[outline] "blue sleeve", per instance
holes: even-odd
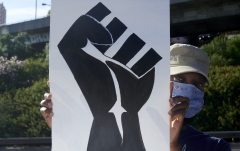
[[[217,151],[231,151],[231,147],[230,147],[229,143],[222,139],[221,139],[218,144],[218,146],[216,150]]]

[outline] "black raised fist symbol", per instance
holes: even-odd
[[[162,58],[152,48],[129,69],[126,65],[142,48],[146,43],[133,33],[129,36],[121,47],[111,59],[119,62],[124,66],[122,66],[110,61],[103,62],[85,52],[83,49],[89,43],[98,49],[103,55],[121,36],[125,32],[127,28],[122,22],[115,17],[105,28],[101,23],[101,21],[112,12],[101,3],[99,3],[84,15],[81,16],[77,19],[64,36],[58,45],[59,49],[75,78],[90,108],[94,118],[90,134],[87,151],[145,151],[145,149],[141,134],[138,113],[142,107],[147,101],[151,94],[154,82],[155,71],[154,67]],[[122,118],[123,138],[121,137],[114,114],[109,112],[114,105],[117,99],[116,95],[115,86],[110,70],[113,71],[116,77],[120,88],[121,101],[121,105],[127,112],[122,113]]]

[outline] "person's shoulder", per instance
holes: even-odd
[[[231,151],[231,149],[230,144],[223,139],[215,137],[209,136],[208,140],[209,138],[209,143],[210,143],[215,146],[217,146],[214,148],[218,148],[215,150],[224,151]]]
[[[207,135],[202,132],[196,129],[190,125],[187,125],[185,129],[186,130],[181,131],[180,137],[182,138],[193,137],[200,136],[204,136]]]
[[[186,129],[185,130],[181,132],[179,140],[181,143],[182,144],[186,144],[188,147],[196,150],[196,147],[200,148],[203,150],[210,151],[231,151],[230,144],[223,139],[215,137],[213,137],[198,130],[189,125],[188,125]]]

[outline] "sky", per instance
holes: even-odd
[[[7,11],[6,14],[6,24],[21,22],[29,20],[35,19],[36,1],[37,3],[37,18],[40,18],[46,16],[48,12],[51,8],[51,6],[42,6],[42,3],[45,3],[51,5],[51,0],[0,0],[0,3],[3,3],[4,6]]]

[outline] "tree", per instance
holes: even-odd
[[[0,137],[33,137],[50,136],[50,131],[49,129],[43,120],[41,115],[39,111],[39,103],[42,98],[43,100],[43,94],[49,91],[46,83],[48,80],[48,70],[49,66],[48,59],[48,53],[49,45],[47,44],[45,48],[44,52],[35,52],[31,45],[26,43],[28,38],[27,33],[20,33],[16,35],[12,35],[8,34],[0,36]]]
[[[21,32],[23,33],[18,33],[15,37],[15,35],[8,34],[2,35],[0,37],[0,56],[3,56],[8,58],[9,59],[14,56],[17,56],[19,60],[23,60],[30,57],[33,57],[36,53],[33,48],[32,48],[30,44],[26,44],[27,39],[29,38],[27,34],[28,33]]]
[[[46,43],[45,47],[43,51],[45,56],[45,61],[49,61],[49,43]]]
[[[13,88],[14,86],[18,81],[18,73],[22,70],[24,61],[18,61],[16,56],[8,60],[8,59],[1,56],[0,57],[0,92],[4,92],[5,91]]]
[[[226,66],[230,64],[231,64],[232,60],[233,59],[227,59],[221,55],[220,55],[216,53],[214,53],[214,54],[210,56],[210,61],[211,59],[210,64],[212,66]]]
[[[5,65],[6,71],[0,74],[0,81],[2,85],[0,85],[1,92],[0,93],[0,137],[33,137],[50,136],[50,131],[49,129],[43,120],[41,115],[39,111],[39,103],[42,98],[43,100],[43,94],[46,92],[50,92],[46,84],[48,80],[48,63],[45,59],[45,57],[40,57],[37,59],[30,58],[25,60],[21,62],[21,65],[18,64],[19,61],[15,57],[9,60],[5,57],[2,62]],[[12,78],[8,78],[11,80],[6,80],[6,74],[7,74]],[[9,67],[7,70],[6,68]]]
[[[193,124],[194,126],[202,131],[231,131],[240,129],[240,123],[238,119],[240,115],[240,93],[239,95],[240,87],[240,60],[239,62],[240,54],[240,37],[235,36],[230,39],[223,35],[215,38],[208,44],[202,46],[201,48],[209,55],[211,60],[211,64],[209,72],[209,76],[212,83],[206,87],[205,94],[205,103],[201,112],[197,115]]]
[[[234,36],[230,39],[228,39],[225,35],[221,35],[217,37],[216,37],[208,44],[202,46],[201,49],[203,49],[208,55],[211,59],[211,65],[218,66],[228,65],[232,65],[237,66],[235,65],[240,65],[240,37],[238,36]]]
[[[19,88],[31,86],[34,82],[40,80],[38,79],[47,78],[48,76],[48,62],[45,61],[45,58],[41,58],[35,59],[31,58],[24,60],[26,61],[21,61],[17,60],[17,57],[12,57],[9,61],[7,58],[1,57],[0,58],[0,92],[2,93],[11,89],[17,89]]]
[[[226,58],[231,58],[232,61],[231,62],[232,65],[240,65],[240,58],[239,60],[240,56],[240,36],[233,36],[232,38],[227,41],[227,47],[226,54]]]
[[[193,126],[197,128],[202,131],[232,131],[240,129],[240,123],[239,119],[240,113],[240,109],[239,111],[240,105],[240,67],[238,66],[227,66],[223,67],[212,66],[210,69],[209,76],[211,80],[211,84],[206,88],[205,93],[205,102],[202,111],[196,117]]]
[[[13,137],[40,137],[51,136],[51,133],[45,122],[43,122],[43,119],[39,111],[39,103],[41,98],[43,98],[43,92],[49,92],[48,88],[46,84],[47,80],[46,78],[40,80],[35,82],[32,86],[26,88],[14,89],[8,91],[4,93],[0,94],[0,138]]]

